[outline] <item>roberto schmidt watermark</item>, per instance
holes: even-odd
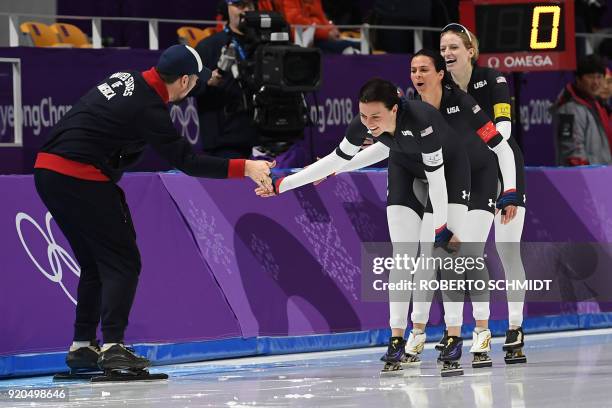
[[[443,279],[413,281],[405,280],[401,280],[397,282],[389,282],[385,280],[379,279],[372,282],[372,286],[375,291],[436,290],[448,290],[453,291],[457,290],[470,291],[482,291],[489,290],[514,291],[518,290],[527,291],[532,291],[551,290],[552,280],[515,280],[511,281],[505,280],[441,280]]]
[[[467,296],[476,301],[505,302],[510,301],[549,302],[612,301],[612,244],[590,243],[504,243],[500,244],[462,243],[457,253],[449,253],[440,248],[433,248],[433,244],[403,243],[365,243],[362,247],[362,301],[408,301],[413,298],[419,301],[431,301],[437,292],[450,301],[463,301]],[[504,255],[508,268],[504,269],[500,260],[499,253]]]

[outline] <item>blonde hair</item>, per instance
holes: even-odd
[[[476,36],[472,32],[465,28],[465,32],[452,29],[450,29],[442,33],[441,36],[443,36],[447,33],[450,32],[458,36],[461,40],[466,48],[467,49],[474,48],[474,54],[471,59],[472,63],[476,63],[479,56],[479,42]]]

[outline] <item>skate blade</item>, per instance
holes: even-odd
[[[464,372],[462,368],[455,368],[457,369],[453,369],[443,370],[441,372],[441,376],[444,377],[448,377],[461,376],[465,373]]]
[[[383,376],[398,376],[403,375],[403,370],[401,362],[396,364],[386,364],[382,370],[380,371],[380,375]]]
[[[492,361],[481,361],[477,362],[472,362],[472,368],[481,368],[492,367]]]
[[[504,359],[506,363],[507,364],[519,364],[528,362],[526,356],[522,356],[518,357],[505,357]]]
[[[145,372],[132,373],[134,372],[115,372],[107,373],[103,375],[97,376],[91,378],[91,382],[120,382],[143,381],[147,381],[164,380],[168,379],[168,375],[163,373],[156,374],[152,374],[148,372],[144,371]]]
[[[74,373],[70,372],[58,373],[53,376],[53,381],[72,381],[87,380],[91,380],[93,377],[105,375],[101,370],[96,372],[78,372]]]
[[[416,367],[420,366],[422,361],[418,355],[413,355],[401,362],[402,366],[407,367]]]

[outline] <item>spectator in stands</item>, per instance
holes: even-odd
[[[315,28],[314,39],[314,45],[327,53],[351,53],[355,52],[355,43],[351,41],[341,39],[339,30],[327,17],[322,6],[321,0],[272,0],[273,10],[280,12],[290,25],[313,25],[324,26]]]
[[[256,143],[258,138],[257,130],[252,124],[252,115],[245,104],[243,91],[239,83],[230,72],[223,73],[216,68],[224,47],[226,51],[231,44],[234,48],[234,53],[238,59],[245,45],[243,33],[238,28],[240,17],[244,12],[256,9],[252,0],[226,0],[228,22],[222,31],[204,39],[196,46],[196,50],[200,55],[205,66],[213,71],[212,75],[205,88],[198,97],[198,113],[204,151],[210,155],[229,158],[246,158],[251,156],[252,148]]]
[[[578,60],[575,82],[567,85],[561,93],[557,101],[553,107],[557,148],[557,164],[572,166],[594,164],[612,164],[612,155],[610,149],[612,142],[612,130],[609,120],[609,115],[602,103],[598,99],[598,94],[603,86],[605,66],[602,60],[596,55],[589,55]]]
[[[608,114],[612,113],[612,71],[610,68],[606,68],[606,71],[604,80],[604,84],[600,91],[599,96],[606,108],[608,112]]]

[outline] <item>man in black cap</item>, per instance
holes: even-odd
[[[37,191],[69,242],[81,267],[73,340],[66,361],[71,370],[145,370],[151,363],[122,344],[141,269],[141,262],[134,229],[123,191],[116,184],[126,168],[137,161],[148,144],[175,167],[192,176],[215,178],[249,177],[261,186],[271,188],[269,173],[273,163],[238,159],[232,160],[195,154],[188,142],[177,134],[169,114],[168,103],[180,101],[191,92],[199,81],[208,81],[211,72],[204,68],[201,58],[193,48],[183,45],[174,45],[163,52],[156,67],[143,72],[129,71],[114,73],[84,95],[50,132],[50,138],[41,149],[36,159],[34,177]],[[100,319],[104,345],[100,350],[96,340],[96,330]]]
[[[587,55],[577,60],[576,78],[574,82],[566,85],[551,110],[553,114],[553,126],[555,130],[556,142],[557,164],[561,166],[602,165],[612,165],[612,127],[609,122],[609,114],[597,96],[602,87],[606,68],[604,61],[598,55]]]

